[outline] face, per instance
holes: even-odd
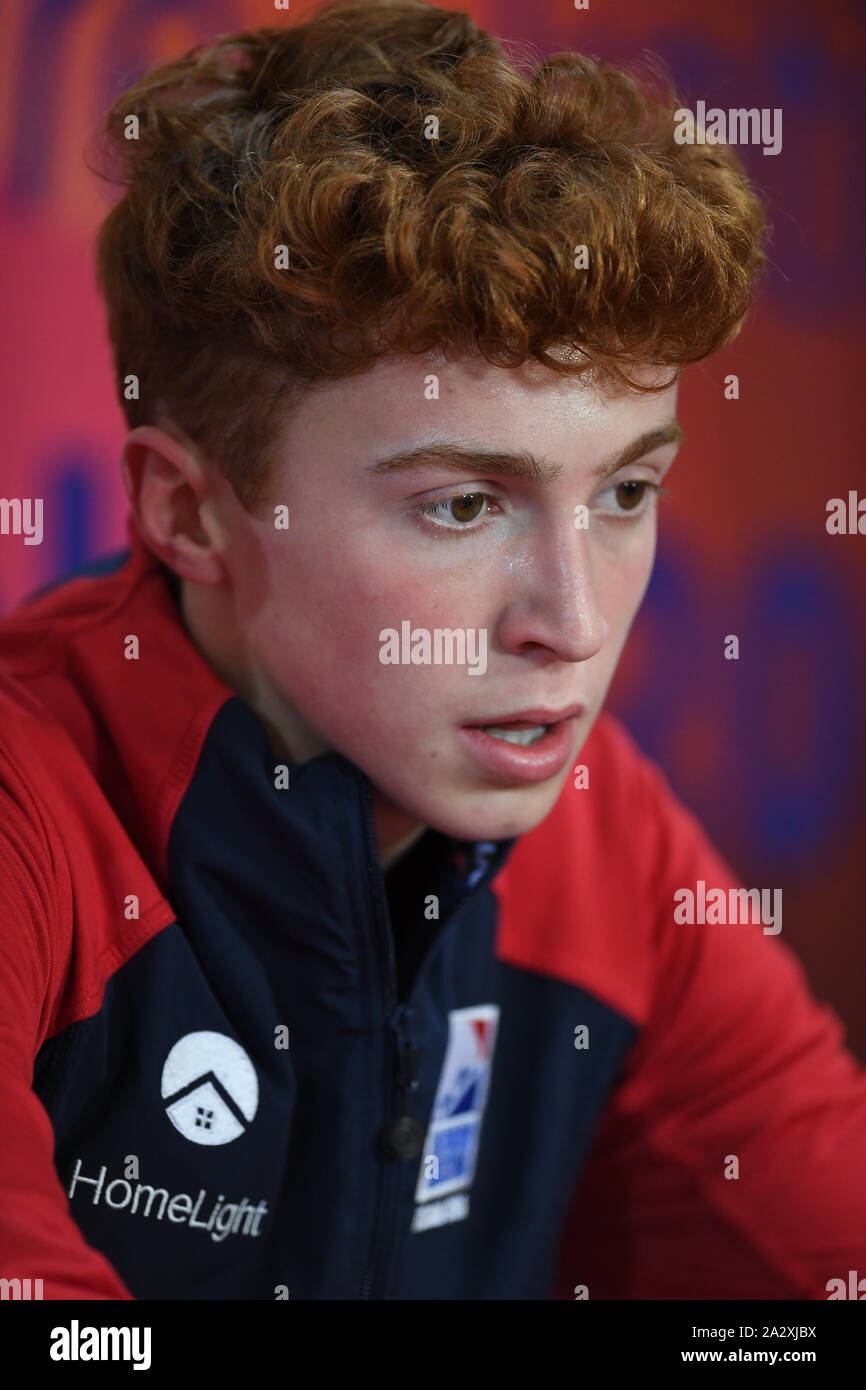
[[[232,634],[225,646],[239,688],[281,736],[296,762],[335,748],[370,776],[384,847],[422,825],[471,840],[509,838],[536,826],[552,808],[599,711],[651,573],[656,541],[656,489],[677,452],[676,384],[657,394],[617,393],[553,374],[534,364],[513,371],[466,359],[449,364],[429,353],[425,360],[384,359],[365,375],[317,387],[290,419],[282,436],[265,507],[247,514],[221,479],[206,502],[218,526],[228,603],[215,628]],[[186,585],[191,622],[204,587]],[[289,529],[275,528],[273,507],[289,507]],[[425,396],[426,373],[438,374],[439,399]],[[458,446],[475,456],[449,460],[444,446]],[[661,378],[644,368],[645,385]]]

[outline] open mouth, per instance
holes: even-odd
[[[578,720],[584,710],[584,706],[571,706],[559,712],[544,709],[528,710],[523,718],[503,718],[491,723],[461,726],[461,739],[468,755],[479,768],[493,780],[512,784],[544,781],[562,771],[570,757],[576,741]]]
[[[533,725],[517,722],[513,724],[494,726],[480,726],[483,732],[506,742],[524,747],[530,746],[543,738],[551,726],[549,724]]]

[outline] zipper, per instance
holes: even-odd
[[[417,1090],[419,1085],[418,1076],[418,1053],[409,1031],[409,1022],[414,1011],[406,1004],[401,1004],[390,1021],[398,1036],[398,1071],[397,1086],[401,1096],[399,1116],[406,1116],[410,1114],[409,1093]]]
[[[418,1089],[418,1053],[409,1031],[412,1009],[398,999],[395,952],[376,837],[371,788],[368,782],[364,788],[364,814],[369,862],[375,867],[372,892],[374,914],[383,962],[382,978],[385,1013],[388,1025],[395,1037],[396,1066],[393,1054],[388,1058],[384,1080],[387,1093],[394,1099],[391,1119],[379,1134],[380,1145],[386,1136],[390,1136],[391,1156],[378,1155],[382,1164],[369,1265],[362,1281],[360,1300],[371,1299],[379,1270],[388,1261],[377,1254],[383,1244],[382,1233],[388,1231],[387,1250],[389,1256],[394,1244],[394,1219],[401,1158],[411,1158],[414,1143],[419,1154],[423,1143],[423,1132],[410,1115],[409,1096]],[[393,1151],[395,1146],[406,1151],[402,1154]]]
[[[400,1159],[409,1159],[418,1154],[423,1143],[424,1133],[410,1113],[409,1096],[419,1088],[418,1073],[418,1050],[415,1046],[409,1031],[409,1021],[414,1013],[408,1004],[401,1002],[389,1020],[389,1025],[395,1033],[397,1044],[397,1070],[395,1084],[397,1102],[391,1121],[384,1127],[392,1157]]]

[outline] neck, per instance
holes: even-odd
[[[393,867],[423,835],[426,829],[424,825],[412,820],[389,803],[382,801],[378,793],[374,790],[373,802],[378,846],[381,867],[384,873]]]

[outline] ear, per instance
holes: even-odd
[[[136,427],[126,438],[121,455],[121,472],[137,526],[150,549],[180,577],[202,584],[218,583],[226,577],[221,555],[223,536],[212,502],[215,467],[205,465],[192,445],[185,445],[160,427],[148,425]]]

